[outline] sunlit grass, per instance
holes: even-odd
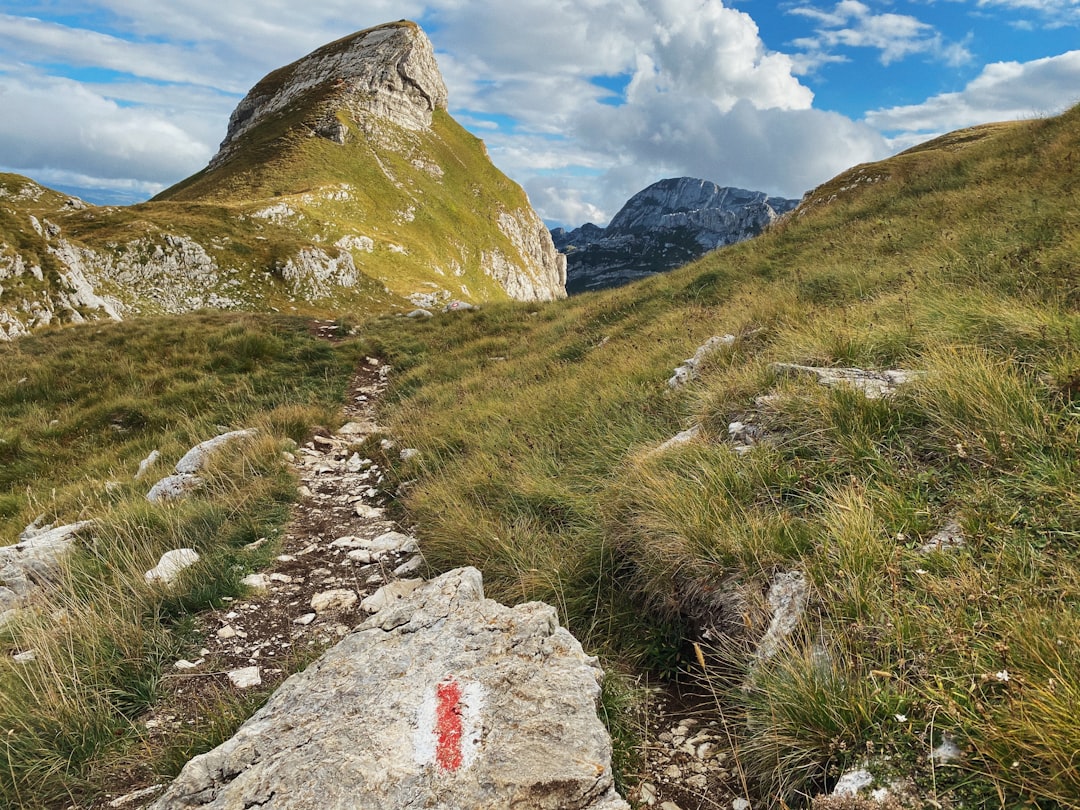
[[[244,574],[267,563],[272,544],[252,552],[244,547],[262,537],[276,538],[295,496],[295,484],[282,453],[310,435],[311,427],[340,419],[340,399],[356,358],[356,348],[334,348],[307,335],[307,324],[300,319],[207,315],[78,327],[39,334],[0,347],[0,410],[3,414],[0,530],[8,543],[39,514],[48,522],[96,521],[68,559],[63,575],[33,606],[1,630],[5,652],[35,652],[32,662],[16,662],[9,654],[0,659],[0,805],[30,808],[90,804],[116,769],[136,760],[149,772],[174,773],[188,754],[214,744],[253,707],[238,709],[225,694],[207,713],[221,717],[148,757],[138,719],[159,696],[162,671],[193,641],[191,615],[241,594]],[[214,456],[202,474],[206,484],[195,496],[175,504],[147,504],[145,493],[193,445],[228,429],[255,428],[255,435]],[[167,549],[194,548],[201,558],[172,588],[148,585],[143,576]],[[157,448],[162,456],[141,481],[133,478],[140,461]]]

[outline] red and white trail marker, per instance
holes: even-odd
[[[480,746],[482,730],[481,715],[484,699],[483,690],[479,683],[462,684],[451,675],[435,685],[418,710],[414,747],[418,764],[436,766],[440,771],[450,773],[469,767],[476,758]]]

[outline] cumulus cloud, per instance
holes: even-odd
[[[827,10],[807,5],[794,8],[790,13],[807,18],[816,25],[815,35],[796,40],[793,44],[804,51],[800,61],[807,69],[837,59],[835,52],[837,48],[866,48],[878,50],[880,61],[886,65],[916,54],[927,55],[951,65],[959,65],[971,60],[971,54],[963,43],[949,42],[932,26],[912,16],[892,13],[874,13],[870,7],[858,0],[842,0],[831,9]]]
[[[539,211],[549,220],[569,224],[607,221],[630,195],[665,175],[696,174],[720,182],[801,194],[804,189],[827,178],[834,167],[845,168],[850,157],[882,156],[885,143],[866,127],[838,117],[811,138],[796,124],[785,126],[786,113],[810,111],[814,94],[798,78],[793,57],[766,49],[753,18],[716,0],[627,0],[580,3],[522,0],[512,5],[490,0],[470,5],[470,15],[446,4],[431,14],[439,57],[451,94],[451,108],[459,105],[476,114],[512,111],[518,125],[513,133],[494,131],[484,133],[492,156],[499,167],[522,182]],[[593,81],[598,76],[623,77],[625,92],[611,104],[610,91]],[[810,143],[834,149],[831,158],[810,157]],[[521,38],[505,36],[507,29],[523,31]],[[751,147],[752,152],[739,157],[738,150]],[[757,159],[767,153],[764,166]]]
[[[989,121],[1022,119],[1057,113],[1080,100],[1080,50],[1026,62],[999,62],[988,65],[961,91],[937,95],[920,104],[878,109],[867,114],[866,121],[874,128],[893,134],[896,146],[907,146],[937,134]]]
[[[62,78],[31,75],[25,78],[0,74],[0,106],[5,112],[0,118],[0,154],[5,165],[21,171],[42,170],[64,171],[121,182],[142,182],[153,186],[170,183],[200,169],[216,149],[216,142],[207,138],[211,130],[206,120],[162,107],[126,106],[97,93],[81,83]]]
[[[1050,27],[1055,27],[1080,24],[1080,0],[978,0],[978,6],[982,8],[995,7],[1008,9],[1014,11],[1034,13],[1044,24]]]
[[[102,179],[102,184],[169,185],[203,166],[214,151],[238,97],[269,71],[351,31],[403,16],[421,21],[432,37],[450,92],[450,107],[480,128],[497,165],[525,186],[540,211],[549,220],[571,225],[607,221],[630,195],[664,176],[691,175],[793,197],[855,163],[885,156],[889,146],[869,123],[813,109],[813,94],[801,79],[808,56],[769,50],[751,16],[718,0],[370,0],[329,0],[300,5],[290,0],[108,0],[50,0],[54,19],[81,20],[81,25],[38,21],[16,12],[0,18],[0,46],[19,69],[0,73],[0,153],[2,162],[30,173],[69,172]],[[818,61],[842,57],[825,51],[854,47],[877,48],[884,62],[917,52],[944,58],[949,46],[930,26],[903,15],[875,14],[857,0],[843,0],[830,8],[803,5],[798,12],[815,22]],[[55,63],[103,69],[119,74],[85,83],[45,75]]]

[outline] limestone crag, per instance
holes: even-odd
[[[298,810],[309,808],[464,807],[477,810],[514,807],[613,810],[629,808],[614,790],[608,736],[596,713],[601,673],[596,662],[558,622],[554,608],[537,602],[509,608],[484,598],[481,577],[476,569],[456,569],[384,607],[302,673],[290,677],[230,741],[191,761],[153,807],[157,810],[188,808]]]
[[[222,164],[242,142],[241,137],[262,123],[282,114],[295,104],[307,104],[310,96],[325,96],[325,118],[315,128],[319,135],[343,143],[347,129],[334,117],[337,109],[346,109],[358,121],[372,116],[385,119],[409,130],[430,128],[433,110],[447,108],[447,91],[435,59],[431,43],[415,23],[401,22],[365,30],[324,46],[305,57],[268,75],[247,94],[231,115],[227,133],[218,153],[211,161],[210,168]]]
[[[524,193],[493,166],[482,144],[447,114],[447,93],[429,40],[419,27],[403,20],[352,34],[264,77],[236,107],[220,149],[205,169],[143,204],[129,208],[91,206],[15,175],[0,174],[0,339],[9,339],[50,323],[156,314],[178,314],[205,308],[268,311],[306,310],[333,317],[343,313],[409,311],[412,296],[436,292],[442,301],[549,300],[565,297],[565,262]]]
[[[799,201],[769,196],[763,192],[720,186],[708,181],[684,177],[659,181],[633,196],[604,229],[589,223],[569,232],[559,228],[552,232],[556,246],[567,255],[568,267],[567,289],[572,292],[615,286],[678,267],[716,248],[756,236],[783,214],[795,208]]]

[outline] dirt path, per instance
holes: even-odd
[[[384,474],[377,462],[358,453],[365,440],[379,432],[375,406],[386,386],[390,368],[369,357],[359,367],[349,387],[345,408],[346,424],[333,435],[316,435],[291,458],[298,476],[300,497],[283,532],[280,552],[270,568],[247,579],[252,586],[249,597],[233,601],[226,608],[201,614],[197,619],[199,633],[206,639],[195,660],[178,660],[164,675],[164,695],[145,718],[145,749],[158,748],[179,730],[209,722],[205,709],[224,695],[254,688],[272,689],[367,617],[362,601],[390,582],[416,577],[422,563],[414,541],[386,516],[385,498],[380,489]],[[149,805],[165,786],[134,762],[124,778],[95,808],[141,808]]]
[[[205,712],[225,695],[237,695],[255,687],[270,690],[353,629],[368,615],[362,602],[388,583],[416,577],[423,563],[413,540],[386,516],[386,499],[380,489],[384,473],[375,461],[358,452],[367,438],[379,432],[375,405],[386,388],[390,368],[368,357],[355,372],[345,403],[346,424],[334,434],[316,435],[291,458],[298,476],[300,496],[285,527],[280,552],[270,568],[249,578],[254,586],[250,596],[199,616],[197,629],[206,641],[195,660],[176,662],[164,676],[164,696],[145,719],[145,750],[159,749],[173,735],[213,720]],[[701,699],[684,699],[672,685],[655,692],[644,715],[643,770],[628,798],[637,806],[673,810],[710,810],[714,808],[741,808],[738,776],[722,725]],[[143,766],[133,763],[124,780],[93,808],[137,810],[148,806],[165,787]]]

